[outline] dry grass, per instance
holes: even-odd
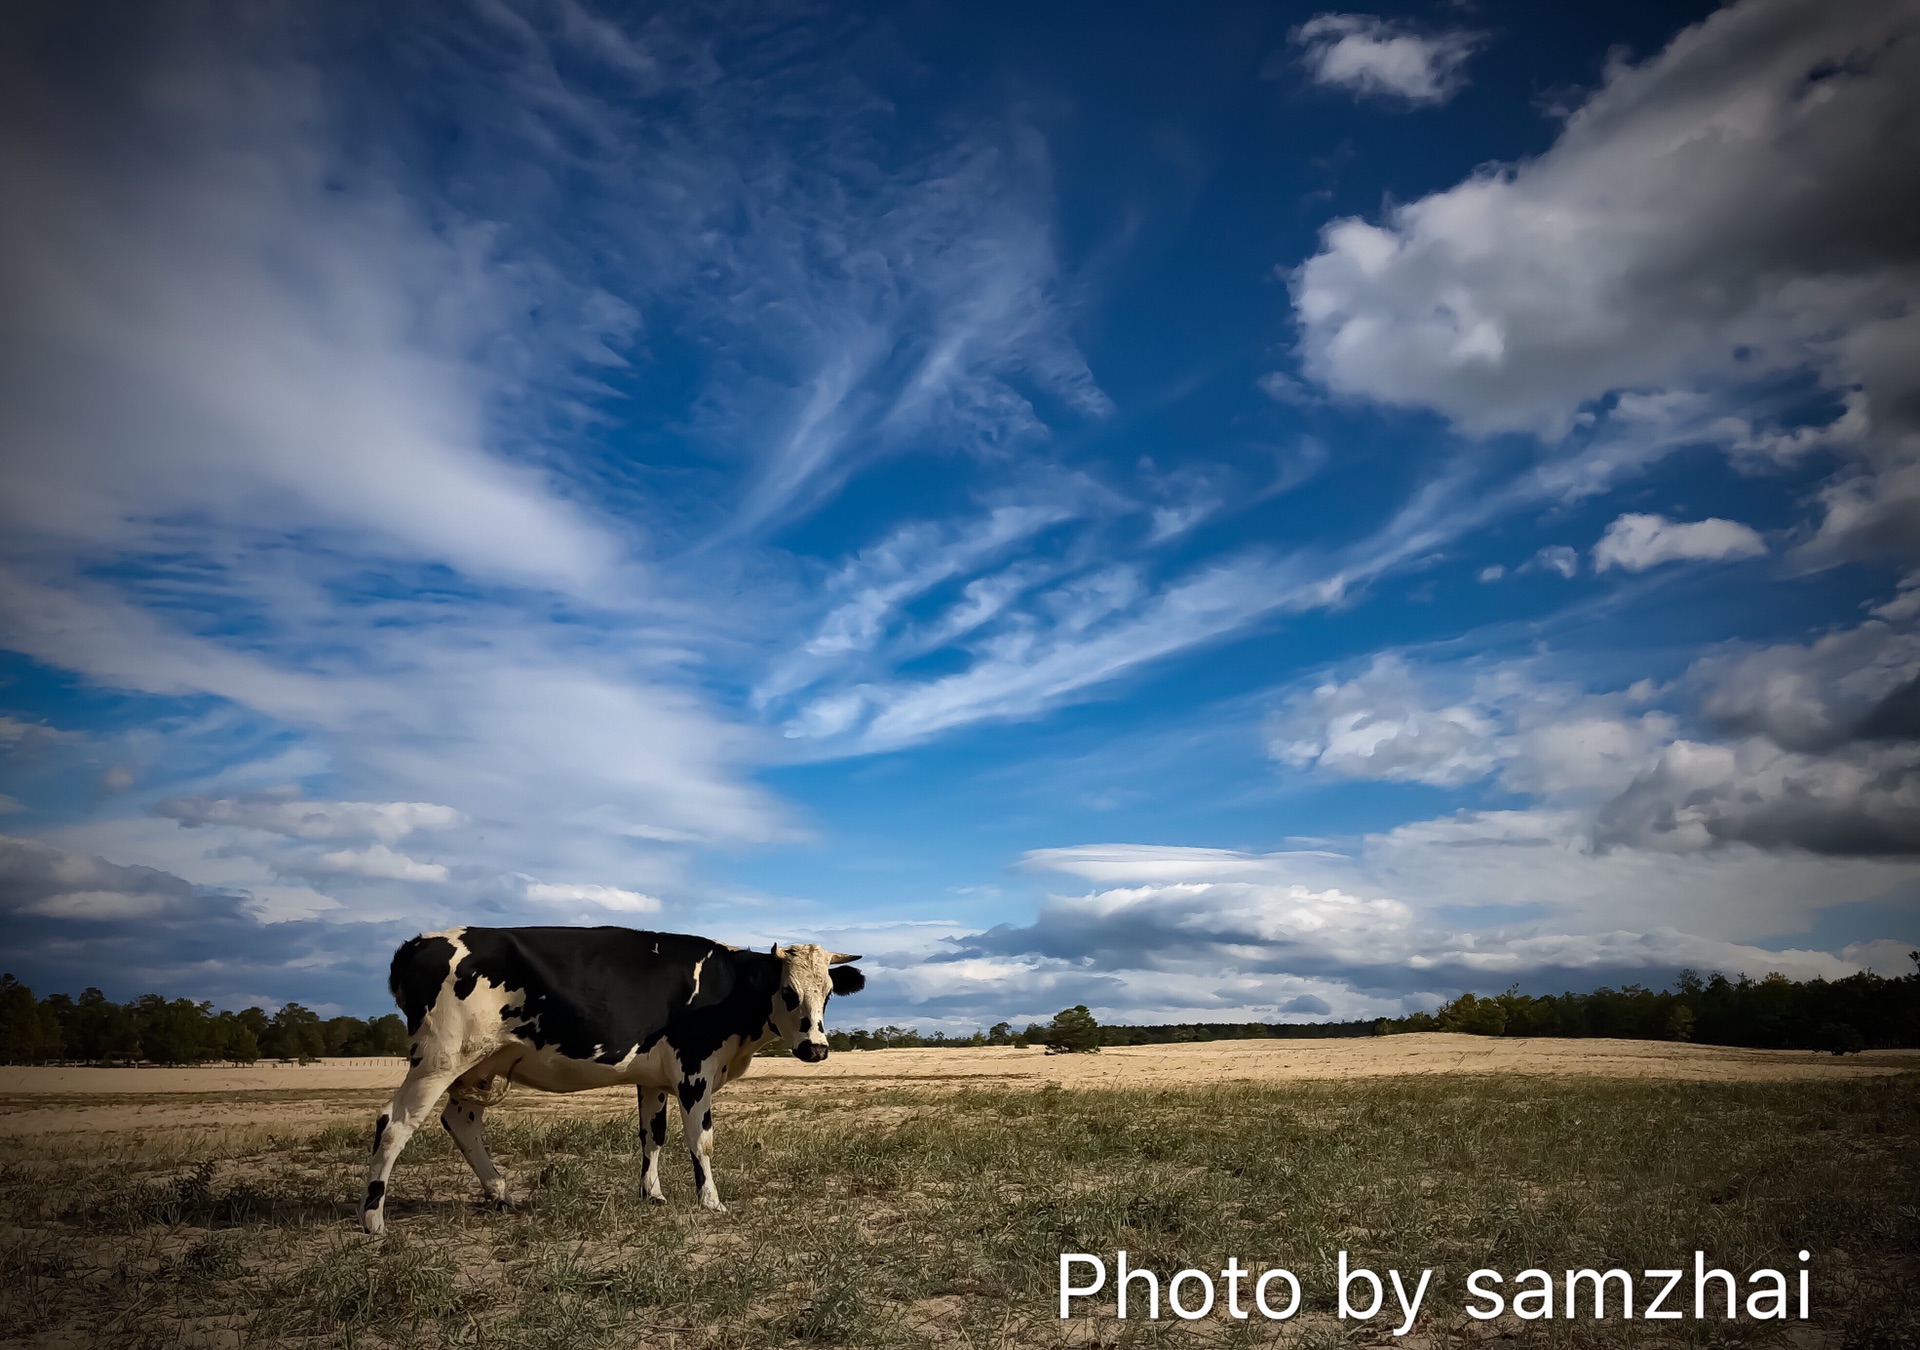
[[[631,1116],[532,1109],[503,1112],[489,1136],[523,1203],[507,1214],[479,1207],[473,1178],[438,1130],[416,1135],[395,1174],[385,1242],[366,1241],[353,1224],[368,1132],[364,1121],[268,1140],[239,1133],[192,1157],[175,1142],[112,1135],[0,1166],[0,1332],[11,1345],[761,1345],[951,1346],[1389,1343],[1387,1318],[1357,1329],[1333,1320],[1328,1273],[1340,1248],[1375,1267],[1437,1268],[1427,1316],[1404,1344],[1452,1345],[1496,1335],[1536,1344],[1920,1344],[1920,1075],[1796,1083],[1705,1083],[1461,1076],[1175,1088],[877,1088],[757,1097],[721,1117],[716,1160],[731,1215],[695,1211],[684,1158],[668,1149],[666,1209],[639,1201]],[[1815,1252],[1814,1319],[1784,1338],[1755,1323],[1621,1323],[1469,1323],[1461,1314],[1464,1275],[1476,1267],[1673,1266],[1701,1247],[1721,1266],[1793,1268],[1800,1247]],[[1058,1253],[1121,1249],[1163,1272],[1225,1261],[1287,1264],[1307,1280],[1307,1311],[1288,1325],[1114,1321],[1110,1301],[1064,1325],[1055,1318]]]

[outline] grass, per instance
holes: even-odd
[[[387,1239],[370,1243],[353,1225],[368,1130],[342,1127],[185,1164],[163,1145],[147,1160],[123,1148],[111,1163],[54,1156],[0,1166],[0,1340],[13,1344],[595,1347],[817,1345],[889,1346],[1469,1344],[1493,1336],[1519,1344],[1920,1346],[1920,1074],[1832,1083],[1732,1084],[1436,1078],[1185,1090],[863,1091],[855,1105],[814,1090],[718,1126],[716,1161],[730,1216],[693,1209],[689,1170],[676,1145],[663,1155],[668,1207],[640,1201],[632,1120],[503,1112],[488,1137],[522,1204],[510,1213],[480,1207],[476,1182],[439,1130],[417,1134],[393,1177]],[[1678,1266],[1700,1248],[1720,1267],[1795,1269],[1798,1249],[1815,1253],[1812,1322],[1471,1322],[1461,1314],[1471,1269]],[[1118,1250],[1165,1275],[1186,1266],[1287,1264],[1306,1284],[1304,1312],[1287,1324],[1114,1320],[1108,1296],[1064,1324],[1056,1319],[1058,1254]],[[1359,1326],[1334,1319],[1330,1273],[1341,1249],[1374,1269],[1436,1270],[1414,1335],[1395,1343],[1387,1316]]]

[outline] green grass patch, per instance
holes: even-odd
[[[1339,1250],[1373,1269],[1436,1270],[1425,1317],[1406,1344],[1675,1345],[1820,1344],[1885,1347],[1920,1345],[1920,1075],[1833,1082],[1737,1083],[1435,1078],[1183,1090],[867,1091],[844,1103],[811,1092],[788,1108],[719,1118],[715,1161],[729,1216],[698,1211],[677,1137],[663,1154],[667,1207],[641,1201],[633,1120],[497,1110],[487,1136],[521,1203],[508,1213],[478,1205],[478,1184],[438,1129],[411,1140],[390,1183],[387,1239],[368,1242],[354,1225],[368,1132],[334,1127],[242,1157],[99,1167],[55,1160],[0,1170],[0,1323],[21,1343],[600,1346],[1322,1345],[1390,1342],[1388,1317],[1361,1328],[1334,1320],[1330,1273]],[[1811,1323],[1470,1323],[1461,1312],[1473,1268],[1673,1267],[1700,1250],[1723,1268],[1796,1270],[1798,1249],[1815,1253]],[[1094,1300],[1068,1325],[1055,1317],[1059,1253],[1120,1250],[1158,1271],[1283,1263],[1306,1281],[1305,1311],[1289,1324],[1113,1320],[1111,1300]]]

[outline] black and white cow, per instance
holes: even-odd
[[[368,1233],[382,1233],[387,1183],[394,1161],[443,1092],[450,1097],[440,1119],[494,1201],[508,1203],[508,1187],[483,1147],[482,1120],[497,1081],[561,1093],[630,1083],[638,1089],[643,1194],[661,1202],[657,1155],[666,1134],[669,1093],[678,1101],[700,1201],[708,1209],[723,1210],[710,1163],[713,1094],[748,1070],[756,1050],[777,1033],[804,1062],[819,1063],[829,1055],[823,1018],[829,996],[857,992],[866,984],[852,957],[809,944],[775,945],[770,954],[737,949],[699,937],[617,928],[464,928],[415,937],[400,946],[391,965],[390,987],[407,1020],[412,1044],[410,1072],[377,1123],[361,1221]]]

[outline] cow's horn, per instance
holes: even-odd
[[[828,958],[828,965],[834,965],[845,964],[859,961],[863,958],[858,955],[852,955],[841,953],[831,953]]]
[[[777,958],[782,956],[782,951],[779,943],[775,942],[771,948],[771,954]]]

